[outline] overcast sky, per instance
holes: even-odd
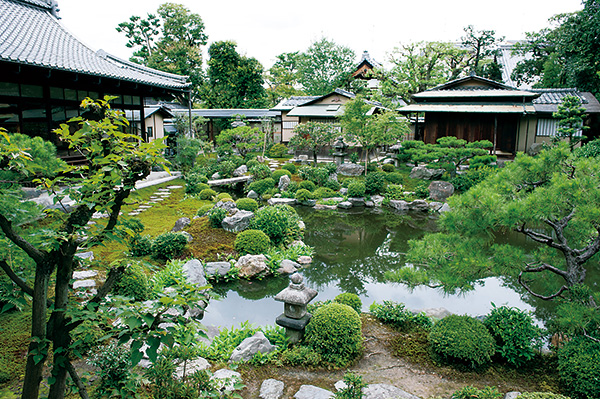
[[[203,18],[209,43],[222,40],[232,40],[238,43],[238,51],[250,57],[256,57],[267,70],[274,62],[277,55],[284,52],[303,51],[312,43],[323,36],[353,49],[358,57],[366,49],[378,62],[385,62],[390,51],[401,43],[420,41],[458,41],[463,34],[463,28],[471,24],[478,30],[495,30],[498,36],[511,40],[523,39],[526,32],[536,31],[549,25],[548,19],[558,13],[572,12],[582,9],[581,0],[509,0],[497,1],[473,0],[379,0],[361,1],[307,0],[301,1],[249,0],[214,0],[210,1],[172,0],[185,5]],[[160,0],[58,0],[62,22],[74,35],[95,50],[101,49],[127,60],[133,51],[126,47],[126,37],[115,30],[117,24],[128,20],[131,15],[146,16],[147,12],[155,13],[159,5],[168,1]]]

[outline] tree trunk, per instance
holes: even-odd
[[[317,151],[313,151],[313,155],[314,165],[316,168],[318,163]]]

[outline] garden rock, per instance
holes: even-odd
[[[534,143],[526,150],[527,155],[531,156],[535,156],[537,155],[544,149],[545,145],[544,143]]]
[[[209,277],[215,276],[219,276],[224,277],[231,269],[231,263],[227,262],[207,262],[205,266],[205,275]]]
[[[298,263],[301,265],[307,265],[312,263],[312,257],[308,256],[299,256],[298,259]]]
[[[87,251],[89,252],[77,253],[75,256],[80,259],[92,261],[94,260],[94,255],[92,251]]]
[[[445,171],[444,169],[431,169],[424,166],[418,166],[413,168],[409,176],[410,178],[417,179],[434,180],[438,179],[442,176]]]
[[[190,233],[183,231],[179,233],[185,236],[188,243],[192,242],[193,241],[193,237]]]
[[[259,197],[259,194],[254,191],[255,190],[250,190],[247,195],[247,198],[256,199],[260,198]]]
[[[201,262],[197,259],[193,259],[188,261],[183,265],[182,269],[184,274],[187,278],[187,282],[191,284],[196,284],[200,286],[207,286],[207,281],[205,275],[204,268]]]
[[[329,176],[329,180],[331,180],[337,182],[338,182],[338,178],[337,173],[331,173]]]
[[[260,254],[261,255],[246,255],[239,258],[235,266],[239,269],[239,276],[243,278],[251,278],[259,276],[268,274],[269,270],[266,263],[267,259],[264,255]]]
[[[420,398],[407,392],[401,389],[391,385],[385,384],[372,384],[363,389],[364,399],[418,399]]]
[[[90,279],[98,275],[98,272],[93,270],[87,270],[83,271],[77,271],[73,272],[73,279],[78,280],[86,279]]]
[[[241,165],[241,166],[234,170],[233,173],[233,177],[240,177],[248,173],[248,169],[246,165]]]
[[[272,206],[275,205],[279,204],[290,205],[292,206],[296,204],[296,199],[292,198],[272,198],[267,201],[268,205]]]
[[[301,265],[293,261],[286,259],[285,259],[281,261],[279,269],[276,271],[280,274],[291,274],[295,273],[300,266]]]
[[[389,202],[389,206],[399,211],[408,211],[409,209],[408,202],[403,200],[390,200]]]
[[[96,286],[96,282],[95,281],[90,279],[85,279],[87,280],[78,280],[73,283],[73,288],[76,289],[85,289],[92,288]]]
[[[260,353],[265,355],[277,349],[276,347],[269,342],[262,331],[259,331],[251,337],[244,339],[240,345],[235,348],[229,360],[231,362],[249,361],[255,354]]]
[[[444,201],[454,193],[455,189],[453,185],[449,182],[441,181],[432,181],[428,188],[429,192],[429,197],[437,201]]]
[[[352,208],[352,202],[348,201],[344,201],[337,204],[337,207],[343,209],[348,209]]]
[[[371,199],[375,204],[375,206],[380,207],[382,204],[384,200],[384,197],[380,195],[374,195],[370,197],[372,198]]]
[[[340,195],[345,196],[347,195],[348,191],[348,189],[344,187],[341,187],[339,191]]]
[[[182,230],[189,225],[190,225],[191,221],[190,219],[186,217],[182,217],[176,221],[174,226],[172,230],[170,231],[174,232],[178,232]]]
[[[283,396],[284,386],[284,382],[273,379],[268,379],[263,381],[261,385],[259,397],[261,399],[278,399]]]
[[[450,208],[448,204],[444,202],[445,203],[439,202],[430,202],[429,205],[429,207],[431,211],[440,212],[440,213],[450,211]]]
[[[297,393],[292,397],[298,399],[329,399],[334,397],[334,394],[330,391],[315,386],[309,385],[302,385]]]
[[[215,173],[211,176],[212,181],[213,180],[217,180],[221,179],[221,177],[219,173],[217,172]]]
[[[210,368],[210,363],[206,359],[202,358],[197,359],[193,360],[187,362],[184,367],[184,363],[179,364],[175,371],[177,378],[181,380],[184,376],[184,369],[185,367],[185,375],[190,376],[196,372]]]
[[[337,171],[337,173],[342,175],[345,176],[360,176],[364,171],[364,167],[361,165],[353,163],[344,163],[340,165],[339,164]]]
[[[309,199],[309,200],[300,201],[300,204],[304,206],[313,207],[315,206],[317,201],[313,199]]]
[[[283,192],[287,190],[291,181],[290,177],[287,175],[282,175],[279,180],[278,185],[278,189]]]
[[[220,391],[226,391],[231,392],[235,390],[234,385],[236,381],[241,381],[241,374],[237,372],[227,369],[221,369],[216,371],[210,379],[212,381],[214,381],[216,388]]]
[[[522,394],[520,393],[522,392],[514,391],[510,391],[512,392],[507,392],[504,397],[504,399],[515,399]]]
[[[337,207],[336,205],[332,205],[316,204],[314,208],[317,210],[333,210],[337,209]]]
[[[232,213],[234,209],[237,209],[235,202],[230,200],[231,201],[220,201],[214,206],[216,207],[225,209],[228,213]]]
[[[297,159],[302,163],[305,164],[309,163],[308,162],[308,155],[306,155],[302,154],[304,155],[299,155]]]
[[[231,232],[237,233],[242,231],[248,228],[251,220],[254,216],[254,212],[243,210],[238,210],[234,215],[225,217],[222,222],[222,226],[224,230]]]
[[[424,200],[415,200],[407,204],[409,208],[409,209],[415,211],[425,211],[425,212],[429,210],[429,204]]]
[[[370,208],[374,208],[375,206],[375,202],[371,200],[365,200],[364,205],[366,207]]]
[[[365,206],[365,199],[361,197],[351,197],[347,199],[349,200],[348,201],[352,203],[353,206],[358,207]]]

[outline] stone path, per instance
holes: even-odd
[[[137,216],[146,210],[151,209],[154,205],[158,204],[168,198],[171,194],[171,190],[178,189],[184,187],[180,185],[171,185],[164,188],[160,188],[150,197],[148,202],[138,205],[138,207],[132,211],[128,212],[128,216]]]

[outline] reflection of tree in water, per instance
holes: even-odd
[[[273,297],[289,285],[289,276],[280,276],[278,277],[271,277],[260,280],[245,280],[241,279],[232,283],[218,284],[214,284],[212,291],[217,295],[218,299],[226,299],[228,291],[236,291],[240,297],[251,300],[256,300],[264,298]]]

